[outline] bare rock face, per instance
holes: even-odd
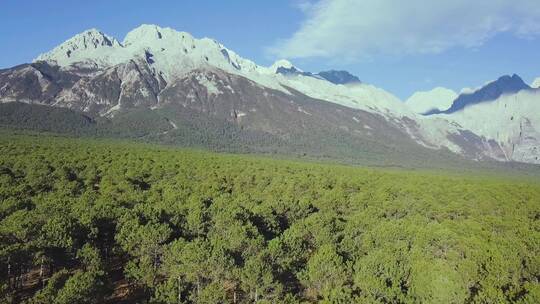
[[[64,88],[72,86],[79,78],[78,76],[62,72],[59,67],[51,66],[46,63],[23,64],[10,69],[0,71],[0,98],[1,102],[17,101],[30,103],[34,103],[52,104],[57,94]]]
[[[274,134],[285,134],[298,131],[309,132],[313,126],[320,128],[347,130],[353,136],[373,136],[382,131],[386,132],[386,138],[393,138],[392,133],[399,133],[396,139],[405,135],[403,131],[389,124],[382,116],[329,103],[311,98],[299,92],[294,92],[291,88],[292,94],[286,94],[282,92],[266,88],[240,76],[228,74],[218,70],[194,70],[181,79],[164,89],[159,96],[159,106],[174,105],[204,113],[212,117],[217,117],[251,129],[261,130]],[[393,132],[389,132],[390,128],[394,128]]]
[[[524,117],[520,124],[520,130],[519,135],[512,144],[512,148],[511,155],[514,160],[526,163],[540,163],[540,130],[532,124],[530,120]]]
[[[30,103],[52,105],[102,115],[106,115],[115,109],[138,107],[149,107],[156,106],[158,102],[157,98],[160,91],[166,86],[166,82],[159,75],[155,75],[144,62],[137,62],[133,60],[104,70],[100,72],[94,72],[85,76],[79,76],[86,73],[80,71],[73,67],[69,70],[63,70],[56,66],[50,66],[47,62],[42,62],[16,67],[10,70],[4,70],[0,75],[2,86],[0,93],[0,101],[5,102],[16,101]]]

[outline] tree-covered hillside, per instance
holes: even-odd
[[[0,303],[422,303],[540,303],[540,185],[539,180],[407,171],[388,171],[220,154],[147,145],[39,136],[1,134],[0,139]]]
[[[516,167],[523,170],[540,172],[540,165],[500,162],[479,156],[480,161],[475,161],[451,152],[447,149],[428,149],[410,140],[401,130],[397,133],[388,128],[380,119],[370,114],[364,117],[366,125],[370,125],[365,134],[351,136],[348,127],[340,128],[338,118],[333,118],[338,122],[328,122],[331,127],[326,127],[315,124],[304,124],[302,128],[294,128],[287,131],[274,133],[246,126],[188,108],[169,106],[152,110],[136,108],[115,113],[114,117],[90,116],[88,113],[36,104],[15,103],[0,103],[0,132],[14,132],[49,132],[65,136],[130,140],[147,143],[171,145],[182,147],[205,149],[217,152],[240,153],[253,153],[284,157],[295,157],[345,163],[366,166],[421,168],[484,168],[495,168],[505,170],[512,170]],[[279,116],[281,120],[271,124],[286,125],[289,120],[299,123],[295,119]],[[349,119],[356,124],[360,124],[354,120]]]

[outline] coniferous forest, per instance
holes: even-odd
[[[505,176],[501,174],[372,169],[215,153],[125,142],[26,135],[3,134],[0,138],[0,303],[7,303],[426,303],[540,303],[540,183],[536,177]]]

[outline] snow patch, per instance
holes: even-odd
[[[118,104],[112,107],[106,112],[102,115],[104,116],[108,116],[113,117],[115,112],[119,111],[121,108],[121,106],[119,102]]]
[[[306,111],[301,107],[298,107],[297,110],[302,113],[307,115],[312,116],[312,114]]]
[[[197,74],[196,78],[201,85],[205,86],[209,95],[219,95],[222,93],[219,89],[217,85],[214,81],[213,79],[208,79],[207,76],[201,74]]]
[[[169,120],[168,121],[172,128],[176,130],[177,129],[179,128],[177,126],[173,121]]]

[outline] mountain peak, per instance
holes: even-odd
[[[166,80],[180,76],[194,69],[210,66],[235,73],[256,73],[263,70],[252,61],[242,58],[213,39],[207,38],[197,39],[187,32],[177,31],[171,28],[150,24],[143,24],[129,32],[121,43],[96,29],[92,29],[76,35],[52,50],[39,56],[35,61],[44,61],[50,64],[68,69],[80,71],[90,68],[105,69],[134,60],[148,63],[155,73],[159,73]]]
[[[130,31],[125,37],[123,43],[125,45],[137,44],[146,43],[151,43],[158,40],[165,39],[176,39],[174,38],[193,40],[193,36],[191,34],[184,32],[180,32],[168,27],[161,27],[157,25],[153,24],[143,24],[138,27]]]
[[[139,26],[128,32],[124,40],[124,44],[126,44],[139,38],[152,39],[161,39],[162,35],[161,31],[163,30],[162,28],[156,25],[150,24],[143,24]]]
[[[293,65],[290,61],[283,59],[276,61],[270,68],[271,73],[280,74],[286,76],[314,76],[309,72],[305,72],[302,70]]]
[[[93,28],[86,30],[74,36],[74,37],[81,36],[86,36],[101,37],[106,36],[103,32],[96,28]]]
[[[514,74],[512,75],[505,75],[500,77],[496,80],[488,83],[482,87],[472,92],[467,92],[462,94],[456,99],[448,110],[443,112],[444,113],[449,114],[461,110],[470,105],[490,101],[494,101],[503,95],[516,93],[522,90],[529,90],[532,88],[525,83],[519,75]]]
[[[116,39],[105,34],[98,29],[92,28],[76,35],[70,38],[49,52],[40,55],[33,61],[53,61],[61,64],[64,61],[71,61],[70,59],[77,56],[78,54],[89,51],[95,51],[100,49],[117,47],[121,46],[119,42]]]
[[[520,91],[518,90],[524,89],[528,89],[530,88],[523,80],[520,76],[516,74],[512,74],[511,76],[509,75],[504,75],[500,77],[496,80],[487,84],[484,88],[486,87],[493,86],[498,86],[502,91],[513,90]]]
[[[277,73],[280,68],[286,69],[289,70],[293,68],[299,71],[301,71],[295,67],[291,62],[285,59],[280,59],[273,63],[270,68],[273,72]]]
[[[74,47],[76,46],[84,49],[97,48],[102,46],[109,47],[119,43],[116,39],[105,34],[97,29],[93,28],[75,35],[67,40],[58,47],[63,47],[70,46]]]
[[[502,84],[517,84],[521,86],[524,84],[526,85],[522,78],[518,75],[517,74],[514,74],[510,75],[504,75],[498,78],[495,82]]]

